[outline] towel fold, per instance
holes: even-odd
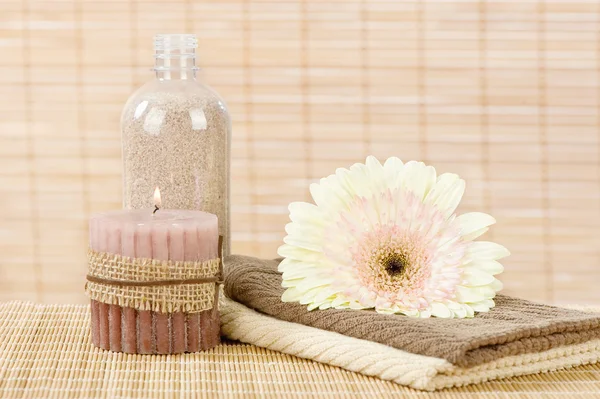
[[[365,375],[379,378],[417,389],[430,391],[482,382],[497,379],[538,373],[598,362],[600,358],[600,339],[594,339],[584,343],[562,346],[541,352],[510,356],[469,368],[462,368],[440,358],[418,355],[373,342],[350,337],[333,332],[284,321],[260,313],[227,298],[222,298],[220,303],[221,321],[221,331],[227,338],[307,359],[335,366]]]
[[[250,257],[233,255],[225,260],[225,292],[228,297],[252,309],[280,320],[295,323],[341,334],[346,336],[381,344],[415,354],[442,359],[463,368],[476,366],[506,357],[546,351],[564,346],[580,344],[600,338],[600,314],[588,313],[535,303],[502,295],[496,297],[496,307],[486,313],[478,313],[473,319],[442,319],[438,318],[420,319],[397,315],[385,315],[370,311],[337,310],[333,309],[307,311],[305,304],[280,302],[284,290],[281,286],[281,275],[277,270],[278,260],[264,260]]]

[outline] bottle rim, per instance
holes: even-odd
[[[197,38],[195,34],[156,34],[154,37],[154,47],[155,51],[185,50],[196,49],[198,46],[198,42]],[[190,55],[194,55],[193,51],[192,53],[187,53]],[[182,55],[186,53],[180,54]]]
[[[200,68],[196,66],[190,67],[174,67],[160,66],[156,66],[152,68],[150,68],[151,71],[160,72],[168,72],[178,70],[198,71],[201,69]]]

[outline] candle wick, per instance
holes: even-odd
[[[155,206],[155,210],[154,208],[153,214],[155,214],[159,209],[159,208],[156,204]]]

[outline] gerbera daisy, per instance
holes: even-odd
[[[465,182],[456,175],[448,173],[437,176],[434,167],[413,161],[403,164],[399,158],[389,158],[383,166],[375,157],[369,156],[364,164],[357,163],[348,169],[341,169],[309,187],[315,203],[295,202],[289,205],[291,223],[286,226],[287,235],[277,253],[285,258],[279,265],[279,271],[283,273],[283,301],[307,304],[309,310],[333,308],[367,309],[372,308],[381,313],[397,313],[421,317],[473,317],[474,313],[487,311],[494,306],[493,297],[503,286],[495,276],[504,270],[498,260],[510,254],[507,249],[495,243],[472,240],[486,232],[496,219],[486,214],[477,212],[456,216],[455,211],[464,193]]]

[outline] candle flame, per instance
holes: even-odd
[[[160,208],[162,204],[161,200],[161,196],[160,191],[158,187],[156,187],[154,193],[154,203],[156,208]]]

